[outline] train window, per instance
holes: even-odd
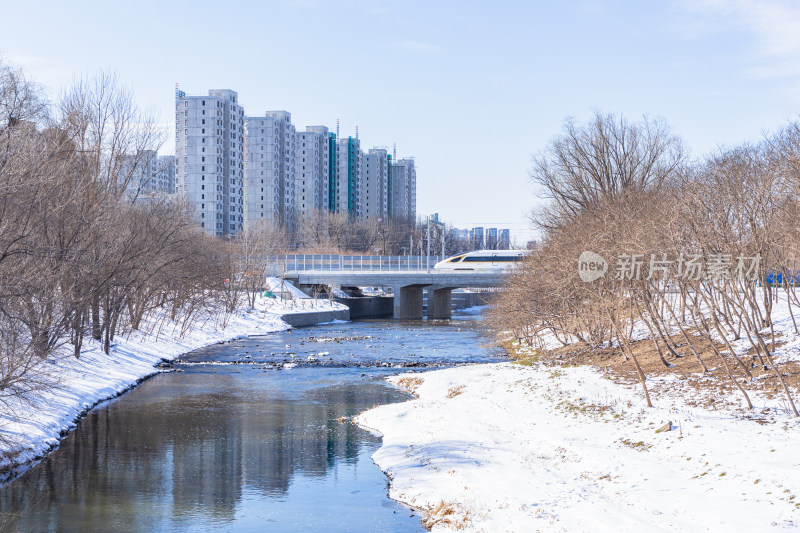
[[[464,262],[514,262],[523,260],[521,256],[468,256],[463,259]]]

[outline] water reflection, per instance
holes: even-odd
[[[371,406],[405,400],[408,396],[386,385],[381,378],[393,369],[312,367],[278,371],[258,366],[200,365],[156,377],[141,384],[136,390],[92,411],[62,443],[59,449],[15,481],[0,489],[0,529],[27,531],[136,531],[281,530],[416,531],[422,529],[409,510],[385,498],[386,479],[368,458],[379,445],[379,439],[351,424],[336,421],[356,414]],[[477,346],[475,331],[449,330],[436,345],[419,341],[419,330],[406,328],[406,333],[375,323],[346,325],[344,331],[372,337],[371,342],[391,346],[378,355],[355,342],[333,342],[325,348],[337,358],[401,357],[411,349],[424,360],[463,359],[464,353],[490,359],[490,352]],[[259,355],[324,331],[317,327],[226,344],[196,354],[196,360],[240,357],[243,350]]]

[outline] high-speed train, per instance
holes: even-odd
[[[469,270],[492,271],[505,271],[521,261],[530,252],[525,250],[481,250],[460,254],[446,259],[436,264],[433,268],[441,270]]]

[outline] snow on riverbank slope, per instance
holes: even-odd
[[[159,336],[147,335],[137,331],[126,337],[118,335],[109,355],[104,354],[99,343],[87,338],[79,360],[72,357],[72,345],[65,346],[46,362],[35,368],[38,373],[47,372],[57,384],[54,390],[39,394],[39,398],[31,404],[13,399],[0,409],[0,482],[7,476],[10,467],[27,463],[46,452],[57,444],[61,433],[74,426],[75,419],[86,409],[105,399],[116,396],[143,378],[157,371],[154,366],[164,359],[170,360],[198,348],[244,336],[261,334],[288,329],[288,325],[280,318],[282,314],[316,310],[345,308],[340,303],[321,301],[306,301],[301,305],[259,297],[253,310],[236,312],[223,327],[211,320],[194,324],[189,332],[180,337],[180,327],[166,328]]]
[[[800,528],[800,424],[780,408],[780,400],[753,399],[760,414],[768,402],[774,409],[756,419],[685,406],[677,396],[662,399],[653,409],[646,408],[639,388],[613,383],[592,367],[524,366],[504,362],[393,376],[389,381],[416,390],[417,400],[381,406],[361,414],[355,422],[383,434],[383,445],[372,458],[391,478],[390,497],[428,511],[434,531],[462,528],[472,531],[756,531]],[[655,432],[671,421],[671,431]]]

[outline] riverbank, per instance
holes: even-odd
[[[0,411],[0,482],[13,478],[20,469],[49,452],[89,409],[103,401],[117,396],[133,387],[144,379],[158,372],[156,365],[205,346],[228,341],[245,336],[256,335],[289,329],[290,325],[280,317],[287,316],[294,321],[309,313],[326,319],[347,308],[334,302],[295,299],[285,302],[259,297],[254,309],[237,311],[224,324],[212,319],[196,322],[181,336],[179,323],[166,327],[158,334],[133,331],[130,335],[116,338],[108,355],[101,350],[101,343],[90,339],[86,340],[78,360],[72,354],[71,345],[66,345],[34,369],[39,380],[51,383],[48,390],[38,391],[28,402],[17,398],[6,399]],[[147,323],[141,329],[147,331]]]
[[[622,530],[711,531],[757,531],[800,528],[800,463],[795,455],[800,446],[800,418],[796,418],[775,371],[761,362],[746,338],[727,340],[753,375],[751,380],[737,373],[737,382],[752,400],[752,410],[708,344],[697,342],[698,352],[710,367],[707,373],[689,351],[663,365],[644,327],[635,327],[631,349],[642,365],[654,407],[648,407],[633,361],[614,346],[591,349],[577,344],[562,347],[553,339],[543,339],[540,347],[507,346],[519,359],[514,363],[487,364],[394,376],[389,381],[412,391],[418,399],[369,410],[356,418],[357,423],[383,434],[383,446],[372,458],[391,479],[390,497],[428,512],[427,524],[435,530],[504,531],[618,531]],[[773,302],[774,347],[769,327],[761,331],[770,346],[777,370],[797,402],[800,379],[800,341],[786,300]],[[726,351],[721,338],[716,351]]]
[[[372,458],[391,479],[390,497],[427,512],[426,523],[436,531],[459,529],[474,531],[539,531],[702,530],[757,531],[800,528],[800,467],[795,451],[800,447],[800,419],[794,417],[784,393],[772,369],[760,368],[745,339],[729,341],[743,360],[752,367],[753,379],[743,384],[755,408],[751,409],[719,365],[704,373],[694,357],[681,357],[665,367],[639,327],[633,349],[643,365],[655,408],[648,408],[632,362],[612,346],[593,351],[573,345],[556,349],[557,343],[551,343],[547,352],[510,346],[522,358],[514,363],[486,364],[394,376],[389,381],[414,393],[418,398],[404,403],[377,407],[358,416],[356,422],[383,435],[383,445]],[[800,359],[800,343],[785,302],[778,302],[772,313],[778,346],[772,351],[778,369],[797,400]],[[703,350],[709,365],[719,362]]]
[[[383,445],[372,459],[391,478],[390,497],[428,512],[427,524],[435,531],[539,531],[702,530],[759,531],[799,527],[800,518],[800,470],[796,454],[800,424],[778,401],[755,395],[758,416],[746,417],[730,412],[691,407],[677,395],[662,399],[655,408],[647,408],[640,390],[632,385],[614,383],[595,368],[533,364],[500,363],[475,365],[423,373],[407,373],[389,378],[392,383],[412,390],[418,398],[408,402],[377,407],[358,416],[356,422],[383,435]]]

